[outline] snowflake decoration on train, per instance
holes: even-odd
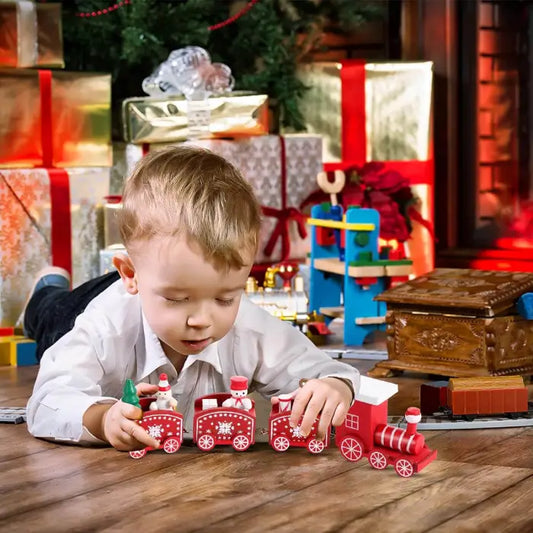
[[[233,430],[233,423],[231,422],[220,422],[217,427],[217,431],[219,435],[231,435],[231,434]]]
[[[296,427],[291,429],[292,434],[294,438],[300,438],[304,436],[301,433],[300,426],[296,426]]]
[[[160,438],[163,434],[163,427],[160,425],[153,425],[148,428],[148,433],[151,437],[156,438]]]

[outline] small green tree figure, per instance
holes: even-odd
[[[135,386],[133,380],[127,379],[124,385],[123,391],[123,395],[121,399],[122,402],[130,404],[140,408],[141,407]]]

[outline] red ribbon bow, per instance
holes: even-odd
[[[285,261],[289,258],[290,254],[289,222],[292,220],[296,222],[299,235],[304,240],[307,236],[306,223],[307,217],[296,208],[291,207],[280,209],[262,206],[263,215],[277,218],[277,222],[267,243],[264,248],[264,255],[270,256],[279,238],[281,237],[281,242],[282,254],[281,261]]]

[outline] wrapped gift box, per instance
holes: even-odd
[[[195,144],[209,149],[221,155],[234,164],[251,184],[263,208],[264,220],[261,232],[259,249],[256,262],[273,262],[288,258],[301,259],[305,258],[310,249],[310,243],[305,226],[305,217],[299,210],[299,206],[308,195],[317,188],[316,177],[322,168],[322,140],[319,135],[289,134],[282,136],[268,135],[231,140],[213,139],[187,141],[187,144]],[[155,144],[139,146],[131,144],[114,146],[114,165],[111,189],[114,194],[119,193],[122,187],[121,182],[147,150],[156,150],[169,145]],[[117,234],[110,228],[108,234]],[[107,242],[106,247],[117,243]]]
[[[37,272],[45,266],[52,264],[63,267],[72,272],[73,287],[99,274],[99,251],[102,247],[103,237],[101,206],[108,191],[109,168],[77,168],[66,171],[59,169],[22,169],[0,170],[0,270],[0,326],[13,326],[20,314]]]
[[[111,129],[111,75],[105,74],[23,69],[0,69],[0,101],[7,103],[0,109],[0,168],[30,168],[35,166],[50,167],[97,167],[110,166],[112,161],[110,135]]]
[[[301,102],[301,109],[304,115],[308,131],[322,135],[324,140],[324,162],[353,161],[360,163],[368,161],[384,161],[427,160],[430,156],[432,95],[432,62],[400,62],[368,63],[361,60],[347,60],[340,62],[321,62],[302,64],[298,70],[298,75],[310,89],[304,93]]]
[[[19,0],[17,1],[0,1],[0,66],[17,67],[45,67],[64,68],[61,14],[61,3],[49,3],[45,4]]]
[[[310,89],[303,96],[301,106],[309,131],[323,135],[325,170],[345,169],[362,166],[369,162],[383,163],[383,171],[395,171],[407,178],[414,192],[420,199],[419,211],[424,219],[433,225],[433,191],[434,169],[432,142],[432,62],[392,62],[372,63],[361,60],[347,60],[339,62],[320,62],[304,64],[299,67],[298,75]],[[416,222],[413,222],[413,230],[407,243],[415,274],[420,275],[431,270],[434,263],[433,234]]]
[[[166,143],[186,140],[190,135],[188,120],[188,102],[182,95],[163,98],[155,97],[142,97],[126,99],[123,103],[122,112],[124,138],[127,142],[140,143]],[[235,92],[225,96],[207,98],[206,105],[209,109],[210,120],[208,129],[203,137],[220,137],[231,138],[254,135],[263,135],[268,133],[268,96],[263,94],[257,94],[245,92]]]

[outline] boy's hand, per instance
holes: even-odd
[[[149,446],[154,448],[158,448],[160,443],[152,437],[136,422],[142,418],[142,410],[130,404],[118,401],[109,408],[104,415],[102,424],[105,440],[118,450],[123,451],[129,451],[143,448]]]
[[[147,446],[155,448],[159,448],[160,443],[156,439],[152,437],[136,422],[142,418],[142,409],[120,401],[114,404],[105,414],[102,423],[104,435],[107,441],[116,449],[122,451],[128,451],[137,449],[141,449]],[[159,386],[146,383],[139,383],[136,387],[138,396],[149,395],[157,392]]]
[[[289,422],[292,427],[296,427],[303,414],[303,418],[300,428],[301,434],[306,437],[309,433],[316,418],[320,413],[320,419],[317,431],[316,438],[320,440],[325,438],[329,425],[338,426],[342,424],[350,407],[353,395],[350,387],[340,379],[329,377],[331,378],[312,379],[308,380],[303,387],[295,391],[291,416]],[[273,398],[271,403],[276,403],[277,398]]]
[[[136,422],[142,418],[142,410],[136,406],[120,401],[111,404],[94,404],[85,412],[83,422],[85,427],[94,435],[101,439],[106,441],[119,451],[129,451],[143,448],[149,446],[157,449],[160,443],[152,437]],[[153,394],[158,390],[158,386],[140,382],[136,387],[138,395],[145,395]]]

